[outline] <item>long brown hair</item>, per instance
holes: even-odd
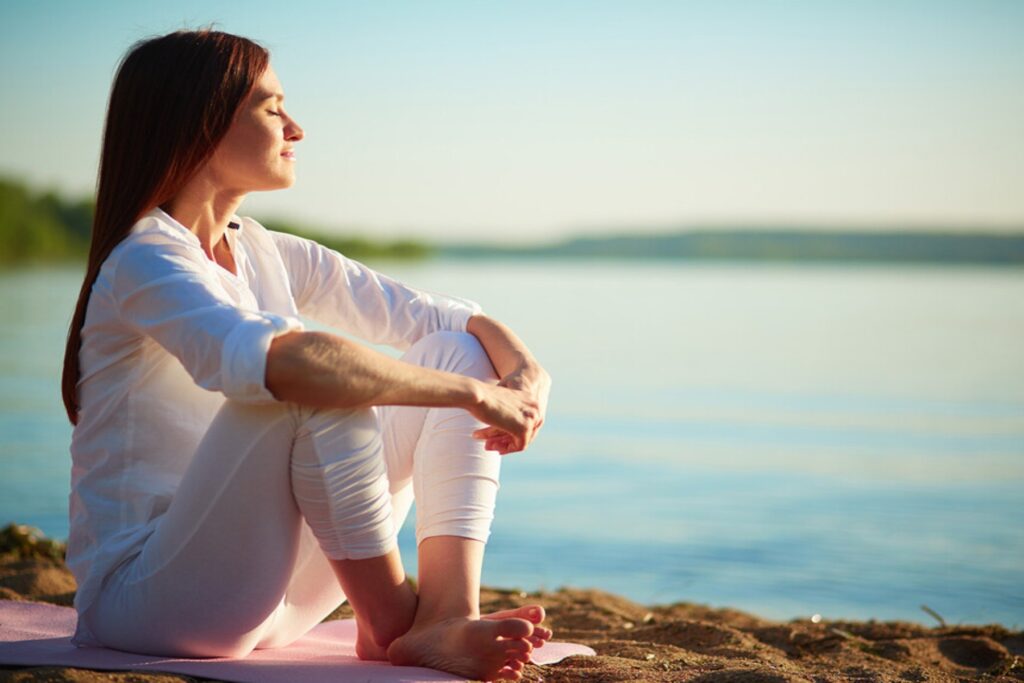
[[[269,52],[251,40],[216,30],[180,31],[133,44],[120,63],[110,95],[98,178],[96,203],[87,268],[68,334],[62,381],[63,399],[71,424],[78,424],[78,389],[81,334],[91,290],[105,259],[143,214],[173,198],[209,158],[226,133],[239,108],[269,64]]]

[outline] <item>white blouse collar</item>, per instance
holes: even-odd
[[[197,246],[201,246],[198,237],[189,229],[161,208],[158,205],[146,213],[142,218],[155,218],[161,225],[171,228],[173,233],[178,234],[188,242]],[[229,223],[229,242],[233,247],[236,238],[242,234],[244,230],[244,221],[236,215],[232,214]]]

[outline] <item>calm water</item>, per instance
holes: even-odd
[[[919,607],[925,603],[951,622],[1024,624],[1024,271],[986,269],[581,263],[439,263],[381,268],[421,287],[471,297],[522,334],[556,378],[548,424],[531,451],[506,458],[498,514],[485,566],[484,583],[528,589],[594,585],[648,603],[682,600],[732,606],[780,619],[819,613],[826,617],[931,620]],[[69,429],[59,401],[59,375],[66,325],[80,280],[79,268],[0,272],[0,520],[28,522],[59,538],[66,536]],[[410,570],[415,567],[411,533],[402,544]]]

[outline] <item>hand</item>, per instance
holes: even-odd
[[[488,426],[476,430],[473,434],[474,438],[485,440],[485,448],[504,454],[523,450],[529,441],[530,435],[534,432],[539,413],[539,406],[527,392],[509,388],[494,384],[484,384],[481,399],[475,406],[469,408],[469,412]]]
[[[499,381],[497,388],[508,389],[518,395],[524,406],[529,406],[531,414],[519,431],[511,431],[491,422],[478,415],[479,418],[491,425],[474,432],[473,437],[485,440],[485,449],[496,451],[503,455],[509,453],[525,450],[537,435],[545,419],[551,385],[550,375],[538,365],[521,368],[507,375]]]

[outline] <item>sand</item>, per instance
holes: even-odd
[[[736,610],[683,603],[661,606],[644,606],[601,590],[568,588],[539,592],[484,588],[481,605],[484,612],[529,603],[544,604],[556,639],[589,644],[598,654],[594,657],[573,657],[546,667],[527,666],[524,681],[697,681],[705,683],[873,681],[1024,681],[1024,633],[999,626],[938,626],[930,628],[912,623],[791,620],[787,622],[772,621]],[[76,582],[63,564],[60,544],[7,528],[0,532],[0,599],[50,602],[70,606]],[[163,683],[201,680],[178,675],[143,673],[113,673],[54,667],[0,668],[0,681]],[[344,618],[352,615],[345,605],[328,618]]]

